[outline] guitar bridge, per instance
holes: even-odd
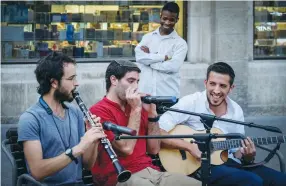
[[[182,160],[186,160],[187,159],[186,155],[186,151],[182,150],[179,150],[182,158]]]

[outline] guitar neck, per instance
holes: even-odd
[[[233,140],[218,141],[212,142],[213,150],[224,150],[241,147],[241,139],[231,139]],[[277,136],[275,137],[261,137],[251,138],[255,145],[266,145],[270,144],[285,143],[286,141],[286,136]]]

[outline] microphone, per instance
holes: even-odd
[[[176,103],[177,99],[175,96],[144,96],[146,97],[141,97],[141,101],[147,104],[151,104],[151,103],[155,104],[162,103]]]
[[[135,136],[137,132],[135,132],[137,131],[130,128],[116,125],[111,122],[107,121],[105,122],[103,122],[103,129],[112,131],[113,132],[119,134],[127,134],[133,136]]]

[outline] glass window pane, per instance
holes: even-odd
[[[141,40],[144,34],[156,30],[160,25],[160,10],[167,1],[71,1],[32,1],[2,1],[1,7],[2,49],[2,61],[13,59],[13,60],[22,59],[38,59],[47,55],[53,51],[61,51],[75,58],[113,59],[119,57],[125,57],[134,59],[134,48]],[[180,13],[179,23],[175,26],[177,31],[182,37],[183,31],[183,24],[184,14]],[[181,12],[183,11],[182,2],[178,1]]]
[[[255,1],[254,4],[254,59],[265,58],[282,58],[286,57],[286,1]]]

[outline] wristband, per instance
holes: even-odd
[[[255,159],[253,156],[253,159],[250,161],[246,161],[244,157],[243,158],[242,156],[241,161],[244,165],[248,165],[254,163]]]
[[[152,118],[148,118],[148,121],[151,122],[158,122],[160,117],[161,116],[159,116]]]

